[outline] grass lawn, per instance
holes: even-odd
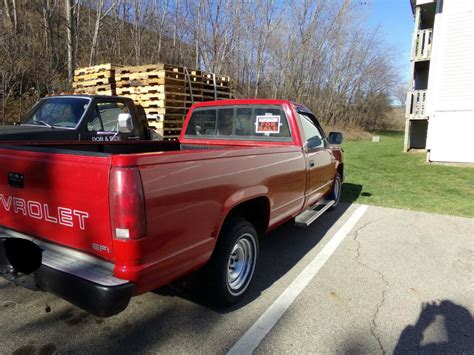
[[[438,213],[470,217],[474,217],[474,167],[467,166],[463,167],[432,164],[425,163],[426,154],[418,152],[403,153],[403,133],[386,132],[380,134],[381,138],[380,143],[373,143],[369,140],[345,141],[342,146],[345,153],[345,182],[341,199],[347,202],[353,202],[405,209]]]

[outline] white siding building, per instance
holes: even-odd
[[[411,73],[411,89],[407,94],[406,109],[405,149],[427,149],[427,160],[435,162],[461,162],[474,163],[474,49],[474,0],[411,0],[415,23],[412,44]]]

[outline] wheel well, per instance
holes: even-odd
[[[254,225],[257,232],[260,237],[264,234],[268,226],[269,220],[269,212],[270,208],[268,199],[265,197],[260,197],[250,200],[246,201],[234,207],[228,214],[224,223],[232,218],[240,217],[245,219]]]
[[[341,177],[341,181],[345,180],[344,179],[344,164],[342,163],[340,164],[339,164],[337,168],[337,172],[339,173]]]

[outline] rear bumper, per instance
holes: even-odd
[[[8,259],[4,246],[4,238],[0,238],[0,276],[17,284],[23,284],[25,279],[29,280],[26,284],[33,284],[43,291],[52,293],[89,312],[99,317],[108,317],[121,312],[126,308],[132,296],[134,287],[133,283],[123,280],[115,279],[112,275],[103,276],[104,268],[94,263],[90,260],[77,260],[67,263],[71,256],[59,256],[57,251],[44,250],[44,244],[39,246],[43,249],[43,262],[39,269],[29,275],[17,274]],[[15,282],[21,278],[23,282]],[[91,275],[97,278],[92,279]]]
[[[61,271],[42,265],[39,270],[34,273],[35,280],[39,288],[43,291],[50,292],[91,313],[99,317],[108,317],[119,313],[127,307],[133,292],[133,283],[127,283],[116,286],[103,286]]]

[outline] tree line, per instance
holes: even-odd
[[[7,116],[15,118],[29,108],[32,103],[47,93],[70,90],[74,68],[109,62],[128,65],[136,65],[162,62],[205,70],[229,76],[233,79],[236,97],[263,97],[289,99],[305,104],[326,124],[337,126],[349,125],[370,129],[377,128],[385,112],[390,109],[390,99],[399,83],[397,70],[393,62],[394,52],[384,44],[380,32],[365,25],[361,3],[348,0],[308,0],[286,1],[263,0],[1,0],[0,71],[3,75]]]

